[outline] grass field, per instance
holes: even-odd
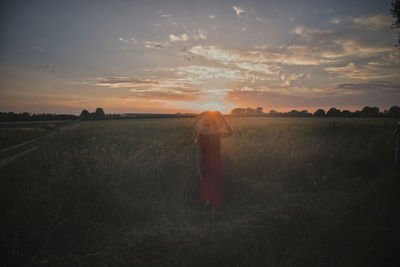
[[[0,264],[31,266],[226,266],[399,266],[400,244],[400,170],[393,168],[394,142],[392,133],[396,126],[396,119],[241,118],[227,118],[234,131],[234,136],[221,142],[225,174],[225,206],[218,212],[216,222],[209,222],[206,213],[199,202],[199,181],[196,170],[194,135],[191,125],[193,119],[161,119],[82,122],[79,126],[64,134],[55,136],[37,150],[2,169],[0,182],[2,250],[6,256],[1,258]]]
[[[1,149],[31,140],[45,135],[67,124],[71,123],[71,121],[31,121],[29,122],[0,122],[0,149]]]

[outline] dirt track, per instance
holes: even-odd
[[[33,139],[29,141],[25,142],[5,148],[0,150],[0,169],[4,167],[13,162],[19,158],[37,149],[51,137],[57,135],[63,134],[77,127],[81,123],[79,122],[75,123],[72,123],[62,127],[46,135]]]

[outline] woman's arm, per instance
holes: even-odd
[[[197,168],[198,174],[201,178],[202,173],[201,175],[201,163],[202,159],[201,150],[201,146],[198,135],[196,138],[197,138],[197,143],[196,141],[197,147]]]
[[[218,117],[220,118],[224,125],[227,131],[225,132],[219,133],[221,134],[221,138],[227,138],[233,135],[233,132],[231,128],[224,118],[223,117],[221,113],[218,113]]]

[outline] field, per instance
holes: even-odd
[[[393,166],[394,140],[392,133],[396,126],[396,119],[263,118],[227,118],[234,131],[234,136],[221,142],[225,174],[225,206],[217,212],[216,222],[209,222],[207,212],[199,202],[199,181],[196,168],[194,134],[191,125],[193,119],[159,119],[83,122],[69,131],[52,137],[38,149],[2,169],[0,182],[1,220],[0,231],[3,255],[0,260],[0,265],[9,266],[264,266],[399,266],[400,244],[400,171]]]
[[[0,122],[0,149],[15,145],[37,138],[41,137],[67,124],[72,123],[69,121],[47,121],[43,122],[37,121],[31,122]]]

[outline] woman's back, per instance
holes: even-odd
[[[199,141],[201,149],[202,154],[212,154],[219,153],[220,151],[220,138],[219,134],[213,135],[204,135],[200,134],[199,137]]]

